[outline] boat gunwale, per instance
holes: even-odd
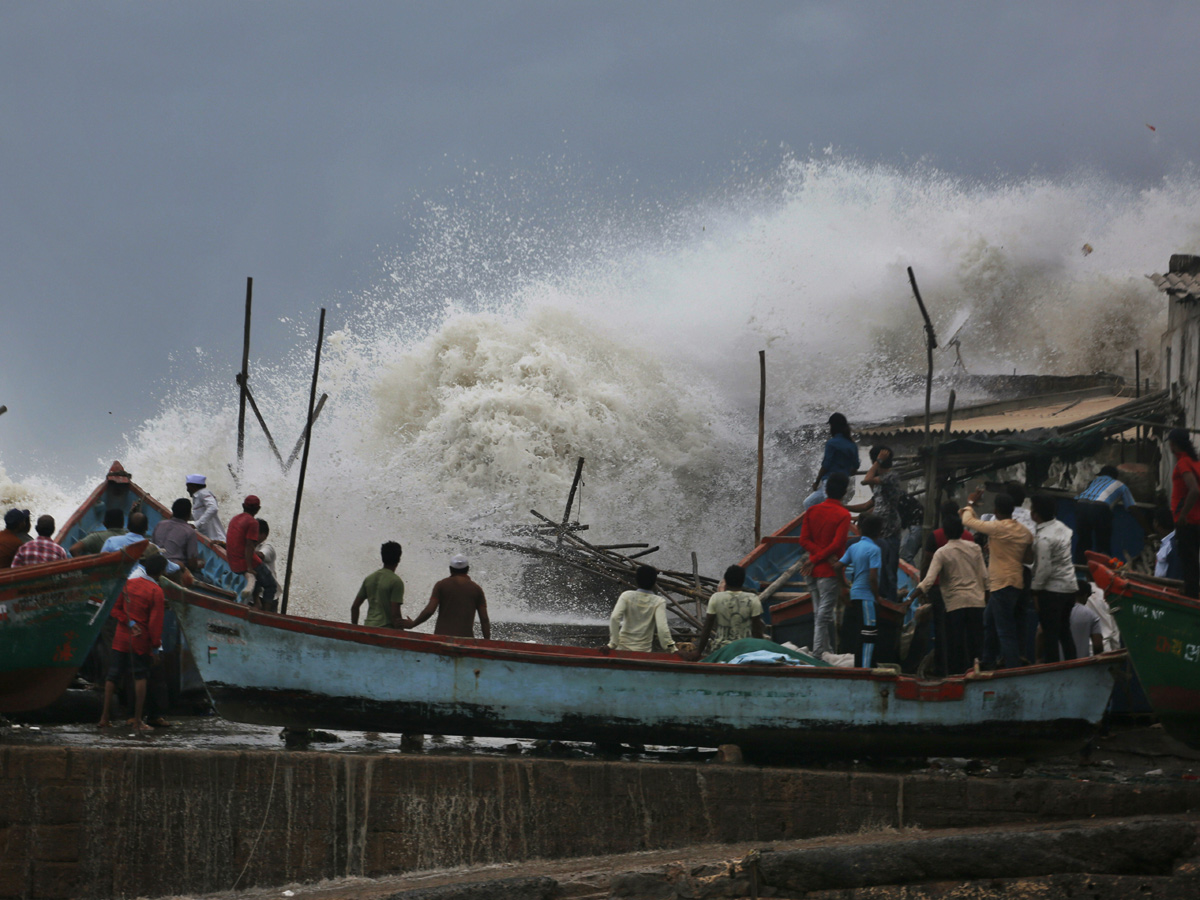
[[[391,634],[367,626],[267,612],[202,594],[170,583],[167,588],[169,598],[215,613],[244,620],[249,624],[330,639],[413,652],[425,652],[443,656],[577,667],[733,676],[751,674],[761,677],[803,678],[830,678],[927,685],[962,682],[986,684],[994,680],[1114,663],[1128,656],[1124,648],[1092,657],[929,680],[890,671],[843,667],[737,665],[684,661],[670,654],[614,651],[559,645],[538,645],[534,650],[523,644],[408,632]]]
[[[1175,592],[1164,587],[1136,579],[1136,573],[1132,573],[1128,576],[1122,575],[1109,566],[1095,560],[1089,560],[1088,565],[1092,578],[1102,590],[1128,600],[1142,599],[1174,606],[1191,613],[1200,614],[1200,601]]]
[[[0,588],[41,577],[72,573],[86,570],[120,566],[126,562],[137,562],[142,556],[149,544],[149,540],[143,540],[116,551],[103,554],[90,555],[0,570]]]

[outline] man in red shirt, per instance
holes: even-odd
[[[243,512],[233,517],[226,530],[226,552],[231,571],[246,576],[246,584],[241,593],[242,601],[250,605],[257,584],[262,586],[261,607],[269,611],[275,611],[275,595],[277,591],[277,581],[255,551],[260,537],[256,516],[261,507],[257,495],[247,495],[242,506]]]
[[[814,612],[813,654],[820,659],[823,653],[835,651],[836,610],[842,583],[831,563],[840,559],[845,550],[851,515],[842,502],[848,489],[849,479],[844,473],[835,472],[828,477],[826,484],[826,500],[807,509],[801,526],[800,545],[810,556],[802,570],[813,586]]]
[[[138,731],[150,731],[153,727],[142,721],[145,704],[148,678],[155,654],[160,649],[165,603],[164,593],[157,580],[166,571],[167,559],[156,553],[134,568],[111,613],[118,622],[112,646],[112,661],[106,680],[104,705],[99,727],[108,727],[112,700],[117,685],[130,673],[134,679],[135,695],[134,717],[128,721]]]

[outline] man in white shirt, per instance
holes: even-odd
[[[676,647],[666,621],[666,599],[660,595],[653,593],[659,571],[652,566],[644,565],[638,568],[635,574],[637,589],[621,593],[610,617],[610,640],[607,646],[612,649],[642,652],[651,652],[656,631],[664,651],[676,652]]]
[[[186,475],[185,487],[192,500],[193,523],[198,533],[212,541],[224,544],[226,537],[226,532],[219,518],[219,512],[216,498],[206,485],[206,476],[198,474]]]
[[[1060,642],[1066,659],[1076,658],[1076,650],[1070,628],[1071,609],[1075,604],[1077,584],[1072,556],[1073,531],[1056,518],[1055,499],[1043,494],[1034,497],[1032,503],[1032,516],[1037,528],[1032,548],[1034,567],[1031,588],[1036,599],[1042,638],[1042,651],[1038,662],[1055,662],[1060,660]]]

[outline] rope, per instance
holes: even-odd
[[[250,849],[250,853],[242,870],[230,890],[236,890],[241,880],[248,868],[252,860],[268,819],[273,798],[279,754],[275,753],[271,784],[263,820],[259,830]]]

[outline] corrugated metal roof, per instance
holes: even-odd
[[[1085,398],[1069,404],[1058,402],[1003,411],[998,413],[955,420],[951,425],[951,434],[1000,434],[1029,431],[1040,428],[1058,428],[1100,414],[1130,401],[1129,397],[1109,395]],[[924,424],[916,426],[883,425],[859,429],[859,434],[875,436],[915,434],[924,432]],[[944,423],[944,413],[932,416],[931,432],[941,433]]]
[[[1152,281],[1158,289],[1176,300],[1188,302],[1200,300],[1200,274],[1196,274],[1181,272],[1170,272],[1166,274],[1154,274],[1145,276]]]

